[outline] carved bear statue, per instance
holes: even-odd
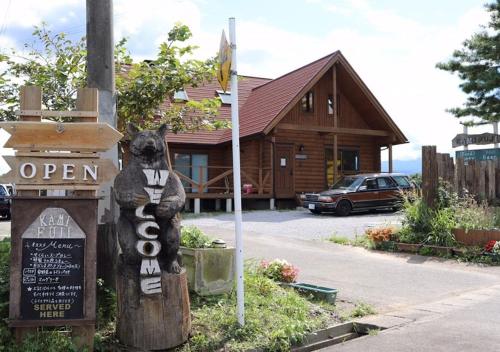
[[[141,132],[131,123],[128,127],[128,132],[131,138],[130,149],[131,154],[129,162],[115,179],[114,188],[116,200],[120,207],[120,216],[118,224],[118,232],[119,242],[125,264],[136,266],[142,275],[160,275],[160,271],[177,274],[181,271],[177,258],[179,246],[180,226],[180,218],[178,214],[184,206],[185,200],[185,192],[180,180],[167,163],[166,158],[165,134],[167,130],[166,125],[162,125],[157,131],[146,130]],[[152,293],[161,292],[161,287],[155,286],[159,279],[152,286],[151,281],[146,291],[141,281],[141,286],[144,293]]]

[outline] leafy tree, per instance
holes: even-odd
[[[500,0],[484,5],[490,14],[490,20],[487,26],[483,26],[481,31],[464,41],[462,48],[453,52],[452,58],[447,62],[437,63],[437,68],[457,74],[463,81],[459,86],[468,96],[466,101],[462,107],[454,108],[447,110],[458,118],[469,117],[480,119],[465,121],[469,125],[473,125],[500,121]]]
[[[190,38],[192,34],[186,25],[176,24],[168,34],[168,40],[161,44],[155,60],[134,63],[126,48],[126,40],[121,40],[115,47],[118,128],[124,132],[127,122],[133,122],[142,127],[150,127],[159,123],[169,123],[174,132],[204,128],[208,129],[225,127],[224,123],[215,119],[220,105],[220,99],[208,99],[198,102],[192,101],[180,104],[174,102],[165,104],[169,97],[171,101],[176,91],[182,90],[184,86],[195,86],[214,77],[215,61],[211,59],[205,61],[189,59],[196,47],[182,44]],[[26,84],[42,86],[43,90],[42,103],[44,108],[52,110],[70,110],[75,108],[77,88],[86,86],[87,73],[86,68],[86,42],[84,37],[74,42],[68,39],[64,33],[53,34],[44,24],[33,31],[34,40],[33,44],[25,44],[26,54],[22,55],[13,49],[11,54],[0,54],[0,62],[6,66],[6,70],[0,74],[0,119],[15,120],[15,110],[19,109],[19,91],[21,86]]]

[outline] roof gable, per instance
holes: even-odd
[[[271,80],[247,77],[250,81],[239,80],[240,138],[261,133],[268,134],[281,120],[292,107],[300,101],[301,97],[317,83],[321,78],[334,64],[339,63],[348,77],[354,84],[355,88],[370,104],[378,117],[379,123],[385,129],[392,131],[396,137],[395,143],[406,143],[407,139],[375,97],[347,61],[340,51],[335,52],[275,79]],[[169,142],[185,143],[216,144],[231,141],[232,137],[231,129],[210,132],[184,133],[176,135],[169,135]],[[218,86],[215,80],[202,87],[187,89],[188,95],[196,100],[212,96]],[[231,119],[229,105],[222,105],[219,118],[224,119]]]

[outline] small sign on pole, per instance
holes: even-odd
[[[220,85],[223,91],[226,92],[231,76],[232,53],[230,45],[227,41],[226,36],[224,31],[222,31],[219,53],[218,54],[218,64],[219,62],[217,73],[217,78]]]

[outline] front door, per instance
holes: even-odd
[[[274,173],[275,177],[275,194],[277,198],[294,198],[295,196],[293,174],[294,161],[293,156],[293,145],[285,144],[276,144],[275,147]]]

